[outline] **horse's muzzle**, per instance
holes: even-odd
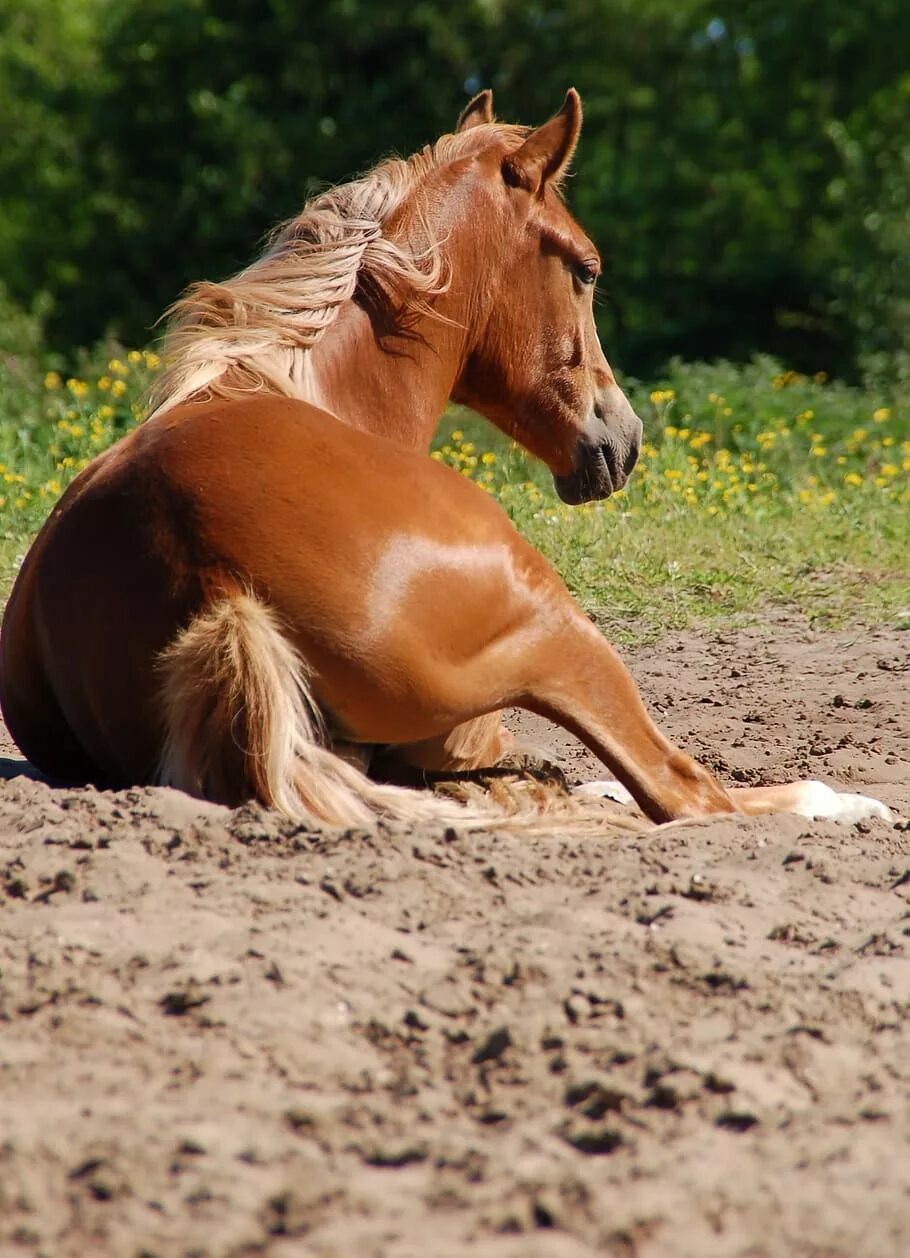
[[[638,458],[640,450],[640,436],[628,442],[618,443],[608,439],[595,444],[585,441],[580,443],[576,456],[576,465],[572,472],[565,476],[554,476],[554,482],[560,499],[567,504],[574,505],[593,500],[605,499],[624,486]]]

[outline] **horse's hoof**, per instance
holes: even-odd
[[[838,792],[818,781],[808,781],[801,784],[803,788],[799,801],[791,810],[798,815],[814,819],[828,819],[851,823],[870,818],[878,818],[890,821],[894,819],[891,810],[882,802],[872,797],[854,793]]]

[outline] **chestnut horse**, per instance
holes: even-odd
[[[558,189],[580,135],[581,105],[573,89],[558,114],[534,131],[494,123],[489,92],[467,105],[456,131],[405,161],[387,160],[361,179],[317,196],[274,236],[262,257],[228,282],[198,284],[176,305],[151,418],[85,468],[62,496],[22,566],[6,611],[0,648],[0,698],[7,724],[26,757],[54,779],[120,785],[159,782],[231,805],[251,797],[301,819],[353,823],[379,815],[461,818],[490,825],[494,812],[371,781],[345,754],[351,744],[391,746],[402,762],[431,770],[495,765],[511,747],[498,712],[515,704],[557,721],[591,747],[654,823],[716,813],[791,810],[837,816],[885,815],[883,805],[812,783],[730,791],[656,729],[618,656],[571,598],[561,579],[480,488],[426,456],[433,431],[449,398],[473,407],[547,463],[565,502],[603,498],[624,484],[637,458],[642,428],[603,355],[591,311],[599,254],[562,202]]]

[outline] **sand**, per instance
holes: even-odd
[[[786,817],[705,821],[650,833],[581,841],[390,830],[312,833],[252,805],[231,812],[160,788],[115,793],[55,788],[32,778],[7,743],[0,792],[0,1247],[2,1255],[208,1255],[575,1258],[580,1255],[877,1257],[910,1253],[910,830],[878,819],[851,826]],[[870,792],[910,816],[910,634],[885,629],[818,634],[797,618],[783,617],[750,630],[673,637],[626,657],[665,729],[731,783],[810,777]],[[573,781],[604,775],[570,738],[524,717],[518,727],[555,748]]]

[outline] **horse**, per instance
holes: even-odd
[[[567,208],[560,189],[582,131],[581,101],[573,88],[556,114],[536,130],[496,122],[489,91],[467,104],[454,131],[406,159],[386,159],[361,178],[321,193],[274,233],[259,258],[224,283],[198,282],[173,306],[150,416],[81,472],[62,495],[21,566],[4,617],[0,647],[0,706],[23,754],[52,779],[117,787],[159,782],[229,806],[253,799],[301,821],[351,825],[386,817],[506,824],[508,808],[465,803],[370,779],[351,749],[381,746],[420,771],[471,770],[500,763],[513,747],[500,713],[513,705],[544,715],[581,739],[624,786],[651,824],[717,814],[780,811],[853,818],[888,813],[881,803],[811,783],[729,789],[657,729],[616,652],[571,597],[560,577],[481,488],[427,456],[434,429],[449,398],[475,409],[545,463],[564,502],[602,499],[624,485],[636,462],[643,429],[603,353],[592,316],[599,252]]]

